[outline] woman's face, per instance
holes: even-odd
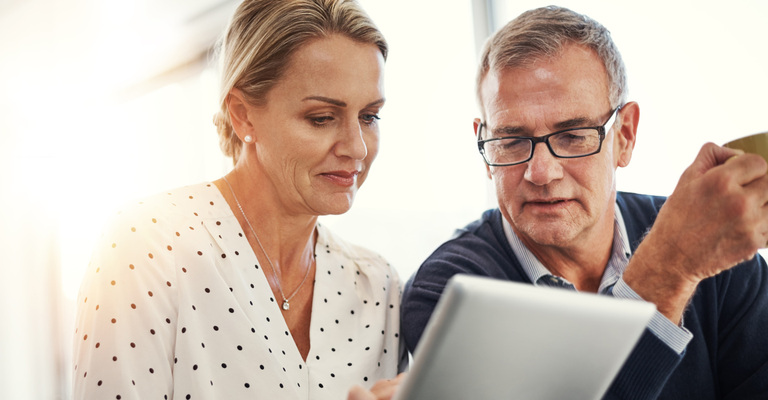
[[[239,161],[257,162],[256,168],[248,167],[266,176],[277,202],[289,213],[320,215],[345,213],[351,206],[358,188],[362,185],[377,154],[379,141],[378,113],[384,105],[383,82],[384,59],[378,47],[372,44],[364,44],[340,35],[334,35],[307,43],[294,54],[282,79],[268,92],[264,106],[246,106],[254,140]]]

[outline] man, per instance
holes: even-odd
[[[474,122],[478,145],[496,189],[499,208],[485,212],[479,220],[458,231],[455,237],[438,248],[423,264],[405,288],[402,310],[402,328],[408,348],[413,351],[448,279],[458,272],[654,302],[658,311],[610,388],[605,398],[725,399],[768,398],[768,267],[756,251],[768,243],[768,164],[760,157],[706,143],[669,198],[616,192],[616,168],[628,166],[637,135],[639,104],[628,101],[624,65],[608,31],[596,21],[566,9],[549,7],[523,13],[493,36],[485,46],[477,81],[482,117]]]

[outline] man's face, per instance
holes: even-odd
[[[615,168],[628,164],[631,146],[607,126],[607,134],[600,153],[582,158],[566,159],[554,157],[544,143],[536,145],[533,158],[528,162],[514,166],[488,167],[488,175],[494,182],[501,211],[516,233],[528,247],[547,246],[566,248],[589,245],[612,235],[615,194]],[[489,73],[482,83],[481,94],[487,117],[484,128],[490,133],[502,129],[506,132],[515,132],[515,136],[541,136],[567,128],[603,125],[611,115],[607,74],[602,63],[594,51],[578,45],[567,45],[557,57],[541,59],[529,67],[507,69]]]

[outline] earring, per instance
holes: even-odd
[[[247,134],[244,138],[244,142],[247,143],[251,143],[253,140],[252,136],[248,135]]]

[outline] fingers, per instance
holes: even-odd
[[[695,160],[685,171],[680,179],[680,183],[688,183],[702,178],[711,179],[719,191],[731,185],[745,186],[765,176],[768,171],[768,163],[759,155],[745,153],[741,150],[723,147],[707,142],[700,150]]]
[[[693,163],[689,169],[696,174],[702,174],[713,168],[726,162],[730,158],[744,153],[743,151],[719,146],[713,143],[706,143],[700,150]]]
[[[723,168],[733,175],[739,185],[746,185],[766,175],[768,171],[768,164],[760,155],[741,153],[743,154],[734,155],[728,158],[724,163]]]
[[[354,385],[350,390],[348,396],[348,400],[377,400],[376,396],[372,393],[366,389],[358,385]]]
[[[680,256],[677,267],[672,266],[669,270],[681,277],[697,281],[716,274],[751,255],[766,244],[768,229],[768,164],[762,157],[708,143],[703,146],[695,160],[682,176],[678,185],[668,199],[657,219],[655,233],[661,235],[660,243],[668,244],[673,255],[666,254],[663,258],[670,261],[675,253]]]
[[[396,378],[389,380],[380,380],[371,388],[371,392],[376,396],[376,399],[380,400],[391,399],[397,389],[404,378],[405,373],[400,373]]]
[[[380,380],[374,384],[372,388],[368,390],[356,385],[351,388],[348,395],[348,400],[388,400],[392,398],[403,379],[404,379],[405,373],[401,373],[396,378],[387,380]]]

